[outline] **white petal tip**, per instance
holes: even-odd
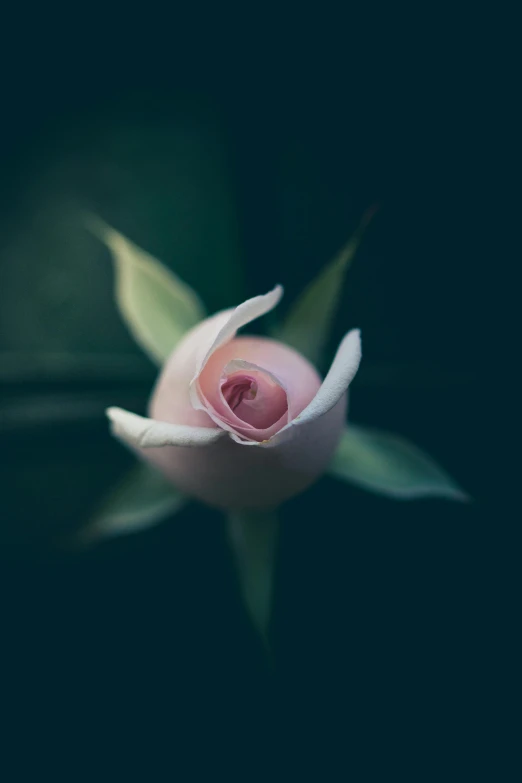
[[[196,372],[192,380],[191,385],[195,383],[211,355],[219,348],[230,340],[234,338],[238,330],[254,320],[270,312],[279,302],[283,294],[283,287],[279,284],[266,294],[257,296],[247,300],[232,310],[224,311],[225,322],[218,321],[216,333],[210,342],[201,352],[196,363]]]
[[[198,427],[183,425],[178,425],[142,417],[120,408],[112,407],[107,409],[106,413],[111,422],[111,433],[135,448],[150,448],[168,446],[205,446],[214,442],[225,434],[224,430],[217,428]]]
[[[341,342],[329,371],[316,395],[306,408],[286,427],[290,428],[318,418],[322,416],[335,406],[346,392],[358,369],[362,357],[361,342],[361,334],[359,329],[354,329],[347,333]]]
[[[284,292],[284,288],[281,284],[277,284],[274,288],[270,293],[274,295],[277,299],[276,300],[278,303],[282,297]]]

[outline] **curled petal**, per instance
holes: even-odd
[[[251,440],[255,442],[267,439],[288,422],[288,402],[287,391],[279,379],[269,371],[253,363],[238,359],[233,359],[227,363],[221,372],[219,379],[215,375],[210,377],[211,383],[203,384],[199,391],[207,412],[214,422],[230,432],[232,437],[236,439],[235,434],[241,436],[238,441]]]
[[[238,330],[252,321],[272,310],[277,305],[281,298],[283,291],[282,286],[277,285],[271,292],[251,298],[235,308],[226,323],[222,325],[213,342],[197,369],[198,373],[202,370],[206,362],[215,350],[220,347],[233,338]]]
[[[145,448],[169,446],[207,446],[226,434],[222,429],[211,427],[203,427],[173,424],[143,417],[117,407],[110,407],[106,413],[112,424],[112,433],[134,448]]]
[[[319,390],[311,402],[298,417],[298,421],[302,423],[318,418],[332,408],[346,391],[357,371],[361,360],[361,347],[360,332],[357,328],[349,332],[342,340],[330,369]]]
[[[237,331],[245,325],[267,313],[275,307],[281,298],[283,290],[279,284],[270,292],[265,295],[254,297],[244,302],[232,311],[226,311],[231,316],[216,323],[217,328],[212,342],[201,347],[198,353],[196,363],[196,372],[190,384],[190,397],[192,404],[196,410],[204,410],[205,406],[201,399],[200,391],[198,387],[198,379],[207,362],[216,350],[234,338]]]
[[[288,401],[286,389],[276,376],[258,365],[242,360],[233,360],[224,369],[220,392],[223,399],[241,421],[259,429],[270,427],[284,416],[288,419]],[[246,380],[249,385],[247,393],[243,395]],[[238,399],[238,388],[241,399]]]
[[[270,440],[268,445],[275,445],[288,434],[289,429],[297,425],[301,426],[318,419],[336,406],[346,392],[350,383],[357,372],[361,358],[361,347],[360,332],[357,328],[349,332],[342,340],[329,371],[315,396],[299,415],[283,428]]]
[[[203,409],[195,410],[190,400],[189,387],[195,371],[198,352],[202,349],[208,350],[220,329],[234,311],[230,309],[222,311],[204,320],[184,336],[165,364],[151,396],[148,413],[151,418],[173,424],[212,428],[215,424]]]

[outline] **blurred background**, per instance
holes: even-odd
[[[483,673],[498,555],[485,508],[501,493],[503,465],[492,457],[496,426],[487,411],[484,377],[485,332],[499,308],[491,298],[490,262],[499,207],[493,198],[477,63],[454,48],[405,51],[381,40],[347,58],[343,32],[294,29],[275,43],[229,42],[229,37],[208,31],[186,42],[181,23],[166,42],[143,31],[144,46],[128,46],[123,30],[92,40],[85,30],[64,42],[57,30],[4,72],[0,202],[0,450],[2,501],[0,531],[8,685],[8,718],[22,750],[16,761],[77,780],[84,774],[117,780],[142,769],[142,778],[192,780],[203,769],[225,770],[246,780],[317,768],[316,780],[351,774],[355,780],[377,780],[384,773],[424,781],[450,766],[459,780],[473,761],[485,764],[490,746],[477,740],[492,683]],[[168,265],[199,292],[210,313],[283,283],[286,293],[281,312],[350,236],[367,207],[380,205],[347,278],[327,360],[348,328],[362,329],[364,358],[351,395],[352,420],[403,434],[436,458],[475,500],[467,506],[434,500],[398,504],[326,479],[284,507],[273,629],[275,672],[271,670],[241,606],[219,514],[194,504],[160,527],[81,551],[72,542],[133,459],[109,434],[103,411],[110,404],[143,411],[156,370],[133,343],[113,303],[113,267],[108,252],[83,226],[82,213],[91,210]]]

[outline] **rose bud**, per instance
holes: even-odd
[[[294,349],[272,339],[235,335],[240,328],[271,310],[281,298],[282,290],[278,285],[271,293],[248,300],[235,309],[220,312],[198,324],[183,337],[163,367],[149,403],[149,418],[141,417],[118,408],[108,409],[114,433],[157,467],[181,491],[206,503],[228,509],[271,508],[300,492],[324,472],[334,453],[344,428],[347,405],[347,389],[358,368],[361,356],[359,330],[350,331],[342,341],[326,378],[322,381],[316,369]]]

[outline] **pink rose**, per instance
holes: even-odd
[[[252,298],[234,309],[224,311],[202,321],[183,337],[163,367],[149,404],[149,419],[117,408],[108,409],[114,434],[136,449],[182,491],[211,505],[232,509],[273,507],[303,490],[323,473],[335,452],[345,424],[347,404],[347,389],[358,368],[361,356],[359,330],[350,331],[342,341],[326,378],[322,381],[316,369],[297,351],[275,340],[259,337],[235,336],[239,329],[273,309],[281,297],[283,289],[279,286],[268,294]]]

